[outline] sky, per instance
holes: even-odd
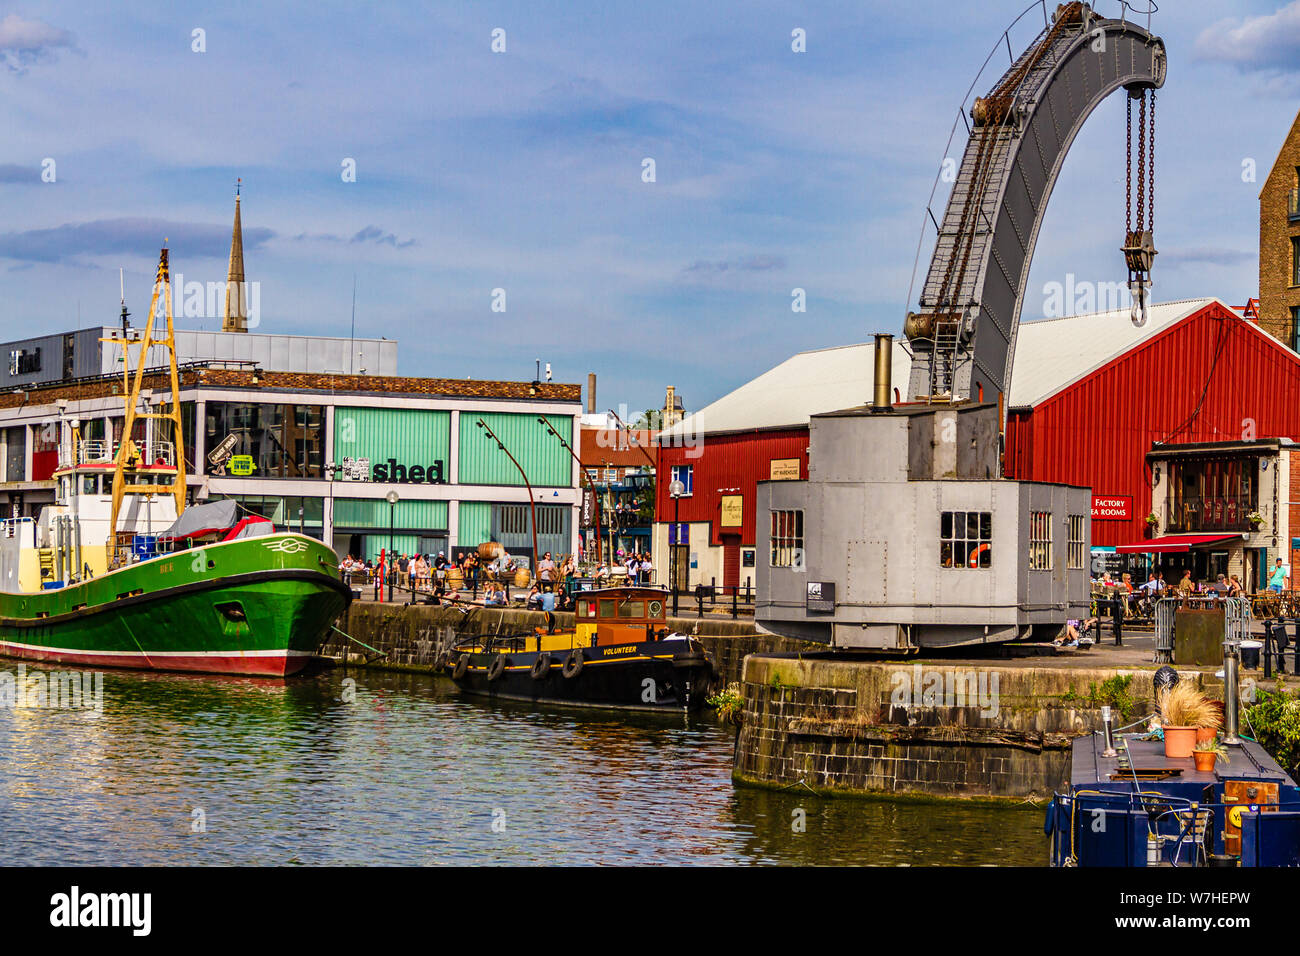
[[[356,283],[356,335],[398,339],[400,374],[529,381],[540,359],[560,382],[583,383],[595,371],[601,409],[658,407],[669,384],[694,411],[799,351],[868,340],[872,332],[901,330],[919,242],[923,276],[934,232],[922,230],[932,186],[946,154],[960,158],[965,139],[948,139],[972,81],[1028,0],[707,4],[671,1],[395,3],[0,4],[0,336],[6,340],[116,321],[121,267],[129,309],[145,315],[162,239],[184,281],[225,282],[236,178],[241,179],[246,279],[259,284],[259,332],[349,336]],[[1300,2],[1164,0],[1150,22],[1169,49],[1168,81],[1158,95],[1155,300],[1215,295],[1236,306],[1257,293],[1258,191],[1300,105]],[[1123,281],[1124,104],[1115,94],[1095,110],[1071,148],[1043,222],[1023,308],[1026,319],[1045,313],[1052,283]],[[975,85],[985,93],[1008,63],[1003,49]],[[220,310],[178,320],[183,328],[220,328]],[[1009,33],[1017,53],[1033,40],[1030,15]],[[793,290],[804,289],[806,312],[792,312]],[[1098,0],[1100,14],[1118,15],[1119,2]]]

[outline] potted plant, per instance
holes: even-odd
[[[1223,722],[1222,702],[1215,700],[1207,700],[1207,715],[1197,726],[1196,745],[1212,742],[1216,739]]]
[[[1146,516],[1145,521],[1152,535],[1158,531],[1159,518],[1153,511]]]
[[[1214,711],[1211,703],[1200,690],[1187,681],[1182,681],[1165,690],[1157,700],[1164,737],[1166,756],[1172,758],[1190,758],[1196,745],[1197,727],[1212,720]]]
[[[1222,759],[1224,763],[1229,763],[1226,748],[1215,738],[1207,742],[1198,743],[1193,752],[1196,770],[1204,773],[1213,772],[1217,759]]]
[[[1246,519],[1256,531],[1261,526],[1262,526],[1265,520],[1263,516],[1258,511],[1252,511],[1246,515]]]

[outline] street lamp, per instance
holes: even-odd
[[[589,478],[579,456],[574,451],[571,445],[553,426],[544,416],[537,416],[537,422],[545,428],[547,432],[557,439],[560,443],[570,454],[579,467],[580,482],[585,484],[592,497],[594,517],[594,525],[596,545],[596,566],[601,564],[601,537],[600,514],[601,503],[598,498],[596,490]]]
[[[678,615],[678,559],[680,544],[679,503],[686,489],[684,483],[675,478],[669,485],[669,492],[674,504],[674,518],[669,537],[670,553],[670,573],[672,581],[673,611],[674,618]],[[678,540],[674,541],[674,535]]]
[[[396,490],[391,490],[386,494],[386,499],[390,505],[390,535],[388,553],[388,566],[393,569],[389,591],[391,600],[392,588],[396,581],[396,563],[393,556],[395,513],[395,507],[399,500],[399,496]]]
[[[536,576],[537,560],[537,529],[534,493],[526,473],[522,467],[501,440],[492,429],[483,419],[479,417],[475,426],[485,431],[498,447],[509,459],[519,472],[527,490],[529,497],[531,519],[532,545],[532,560],[530,568],[532,574]]]

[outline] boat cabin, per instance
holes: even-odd
[[[626,644],[659,639],[658,633],[666,629],[666,592],[660,588],[642,587],[619,587],[579,592],[575,597],[575,624],[579,646],[600,646]]]

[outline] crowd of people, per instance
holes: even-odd
[[[454,561],[443,552],[433,555],[401,553],[393,562],[387,573],[387,584],[396,592],[428,594],[435,603],[481,603],[485,606],[506,606],[511,603],[510,584],[522,564],[506,552],[494,560],[481,565],[477,552],[457,552]],[[558,563],[549,551],[538,560],[536,580],[523,604],[531,608],[547,603],[545,610],[571,610],[577,563],[567,555]],[[339,569],[344,582],[355,586],[374,583],[383,566],[350,554],[340,562]],[[459,578],[452,572],[459,570]]]

